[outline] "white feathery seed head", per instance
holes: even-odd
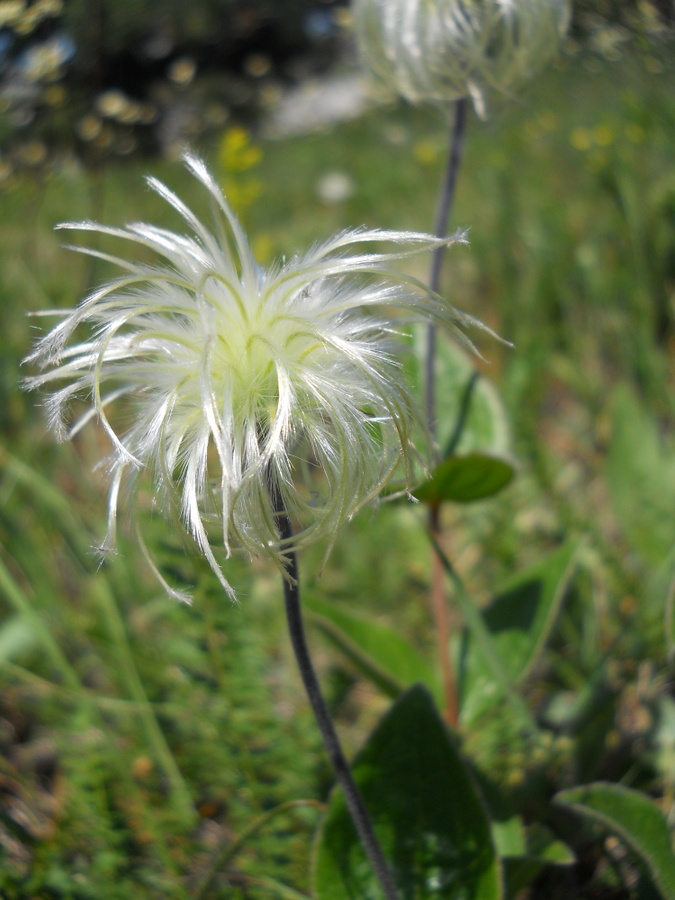
[[[340,233],[302,255],[264,270],[257,265],[243,231],[214,180],[200,159],[187,154],[184,161],[212,200],[213,228],[207,227],[165,186],[151,177],[148,184],[178,212],[192,232],[188,237],[143,222],[119,228],[84,222],[59,226],[121,238],[157,253],[155,266],[81,247],[73,248],[116,264],[122,273],[87,296],[75,309],[44,314],[61,316],[61,321],[41,339],[27,360],[42,371],[26,379],[28,389],[50,388],[46,403],[51,425],[61,438],[71,437],[90,420],[97,419],[111,440],[108,532],[102,551],[114,549],[118,503],[125,496],[133,507],[141,487],[149,487],[161,510],[191,534],[230,596],[235,595],[214,554],[213,546],[244,548],[251,556],[268,556],[282,564],[285,553],[322,539],[330,546],[341,526],[377,495],[399,465],[407,474],[412,456],[411,431],[419,418],[397,354],[403,325],[420,319],[438,323],[469,344],[462,329],[480,322],[457,311],[415,279],[389,270],[390,262],[463,239],[461,234],[443,241],[420,233],[360,229]],[[281,542],[270,495],[277,493],[297,527],[293,541]],[[391,253],[351,249],[372,242],[393,244]],[[187,599],[169,587],[150,560],[158,577],[172,594]],[[83,325],[89,337],[82,341],[74,335]],[[74,418],[68,414],[73,405],[80,407]]]
[[[485,117],[488,97],[498,95],[511,97],[518,88],[536,75],[555,54],[569,22],[569,0],[354,0],[355,26],[360,53],[365,64],[389,89],[393,89],[414,104],[431,103],[443,105],[461,98],[470,97],[479,116]]]

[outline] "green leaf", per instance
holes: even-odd
[[[674,551],[675,543],[675,453],[667,450],[661,439],[656,424],[646,413],[635,394],[628,386],[622,385],[616,390],[611,406],[612,434],[607,457],[606,474],[613,508],[622,530],[632,546],[649,565],[658,566]]]
[[[503,859],[504,870],[507,898],[516,898],[544,868],[552,865],[565,866],[572,865],[575,861],[575,856],[567,845],[553,837],[544,826],[536,823],[531,827],[527,840],[527,846],[522,854],[510,854]]]
[[[247,876],[246,880],[250,883],[263,888],[270,892],[268,896],[277,900],[312,900],[309,896],[294,889],[268,876],[255,875],[257,876]]]
[[[506,460],[480,452],[474,452],[464,456],[452,456],[440,463],[432,473],[430,478],[413,493],[416,498],[431,505],[438,505],[444,501],[467,503],[483,499],[495,495],[511,482],[515,474],[515,468]]]
[[[77,690],[81,687],[77,674],[63,652],[57,641],[47,626],[39,611],[33,606],[33,598],[28,596],[23,590],[1,558],[0,559],[0,595],[4,595],[17,614],[30,624],[31,629],[36,637],[41,643],[54,668],[60,671],[65,684],[72,689]]]
[[[454,599],[458,602],[466,624],[466,631],[481,649],[482,658],[486,664],[486,670],[490,671],[492,679],[489,683],[492,688],[500,690],[506,697],[517,722],[517,727],[534,735],[537,731],[537,725],[525,701],[515,688],[498,651],[482,612],[469,595],[463,582],[433,534],[429,533],[430,539],[454,588]]]
[[[18,614],[9,618],[0,628],[0,664],[14,660],[35,646],[39,643],[39,637],[31,627],[30,621],[23,615]]]
[[[667,694],[662,694],[657,701],[657,726],[651,738],[653,750],[650,755],[658,771],[669,785],[675,782],[675,701]]]
[[[496,390],[487,378],[479,378],[472,393],[470,405],[458,444],[454,449],[462,455],[477,450],[496,455],[508,455],[510,450],[510,439],[507,416],[502,402]],[[439,426],[439,446],[445,447],[452,436],[467,384],[475,372],[474,362],[471,356],[454,343],[440,338],[437,345],[436,371],[437,393],[437,419]],[[421,342],[418,350],[424,358],[425,351]]]
[[[578,545],[575,541],[562,546],[547,557],[517,575],[508,582],[482,614],[496,651],[511,684],[522,682],[536,661],[550,635],[573,569]],[[494,678],[493,668],[480,645],[466,629],[460,660],[459,680],[462,720],[466,723],[473,721],[487,709],[503,698],[504,692]]]
[[[310,613],[309,620],[358,667],[360,671],[388,695],[394,698],[415,682],[423,682],[432,690],[437,690],[437,678],[434,666],[418,652],[395,630],[363,615],[342,609],[339,605],[308,597],[302,604]]]
[[[490,824],[469,772],[436,709],[428,691],[416,685],[402,695],[376,729],[354,762],[353,773],[373,820],[376,833],[391,864],[402,897],[411,900],[500,900],[502,896],[500,868],[491,839]],[[341,791],[334,791],[314,848],[313,879],[316,900],[380,900],[382,895],[354,830]]]
[[[554,837],[550,831],[542,824],[535,822],[530,828],[527,839],[527,855],[532,858],[536,858],[551,864],[570,865],[575,862],[575,855],[569,846]]]
[[[525,831],[522,817],[516,814],[505,820],[492,819],[491,825],[493,838],[497,852],[500,857],[521,855],[525,853]]]
[[[644,794],[617,784],[599,782],[562,791],[555,795],[554,802],[572,809],[584,817],[599,823],[629,846],[645,864],[657,888],[666,900],[671,900],[675,895],[675,857],[673,853],[668,826],[657,806]]]

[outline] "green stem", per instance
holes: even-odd
[[[0,560],[0,591],[3,592],[15,610],[27,620],[34,632],[38,636],[53,664],[58,670],[68,688],[76,691],[80,691],[80,681],[75,671],[64,655],[55,639],[41,617],[18,585],[1,559]]]
[[[266,824],[277,816],[290,810],[299,807],[312,806],[323,810],[324,804],[314,800],[296,800],[282,803],[260,816],[235,840],[226,844],[216,852],[214,859],[199,883],[193,895],[193,900],[203,900],[206,896],[218,873],[222,869],[233,859],[252,837],[260,831]]]

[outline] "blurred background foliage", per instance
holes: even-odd
[[[284,88],[322,72],[349,55],[350,11],[346,0],[283,0],[197,0],[189,3],[136,0],[132,3],[115,3],[99,0],[0,0],[0,183],[18,168],[39,169],[68,153],[91,165],[108,156],[144,152],[175,152],[182,141],[217,132],[232,117],[251,122],[277,103]],[[675,17],[671,0],[579,0],[575,5],[570,39],[606,59],[618,59],[625,44],[633,42],[652,44],[666,39]]]
[[[344,43],[345,8],[335,3],[309,4],[304,0],[249,2],[242,0],[201,0],[188,4],[147,0],[118,4],[95,0],[37,0],[33,3],[5,0],[0,3],[0,94],[8,164],[42,166],[56,152],[74,152],[91,164],[110,153],[118,155],[161,150],[171,152],[181,140],[221,128],[233,114],[249,121],[278,98],[281,85],[328,68]]]
[[[266,2],[117,3],[1,0],[0,5],[0,760],[0,896],[9,898],[307,897],[309,848],[331,781],[286,642],[278,573],[234,559],[227,570],[243,597],[238,607],[223,601],[206,565],[189,554],[148,510],[146,533],[173,581],[198,586],[192,608],[178,606],[162,594],[129,538],[102,569],[90,549],[105,532],[104,477],[94,470],[106,444],[95,428],[59,447],[46,435],[41,408],[20,391],[21,364],[39,325],[24,313],[69,306],[109,273],[104,264],[66,253],[52,229],[56,221],[92,218],[115,225],[138,219],[176,227],[161,201],[142,186],[149,170],[202,212],[202,196],[174,158],[186,141],[205,155],[247,228],[261,262],[293,252],[342,228],[356,225],[429,230],[447,147],[446,123],[436,114],[403,106],[376,106],[355,87],[348,7],[342,3]],[[675,71],[671,4],[577,2],[572,32],[559,62],[522,98],[484,124],[471,119],[453,224],[470,228],[470,247],[450,251],[442,288],[454,304],[482,318],[517,347],[481,343],[494,444],[518,464],[515,482],[494,500],[444,510],[447,550],[480,608],[512,574],[578,542],[577,560],[538,658],[519,688],[539,726],[537,742],[525,741],[507,705],[486,703],[459,725],[461,744],[481,783],[496,785],[528,825],[543,821],[575,849],[576,864],[541,871],[517,899],[649,900],[655,889],[625,844],[551,811],[550,798],[560,789],[599,778],[635,787],[656,800],[671,826],[675,820],[675,547],[674,323],[675,313]],[[428,603],[428,548],[417,509],[405,503],[360,516],[339,541],[320,581],[321,547],[301,559],[322,677],[349,753],[357,750],[391,701],[355,658],[335,650],[328,613],[361,611],[431,660],[434,637]],[[451,409],[471,364],[451,356],[442,393]],[[340,88],[334,123],[324,116]],[[408,660],[401,656],[393,674],[403,680]]]

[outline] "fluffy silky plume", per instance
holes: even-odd
[[[96,419],[113,445],[103,464],[109,477],[108,532],[101,549],[108,554],[115,546],[119,504],[128,504],[142,552],[165,590],[183,601],[188,596],[166,583],[141,534],[140,493],[149,491],[158,510],[195,543],[231,599],[236,596],[213,549],[218,543],[227,557],[237,547],[253,557],[268,557],[286,572],[288,553],[322,540],[330,550],[340,530],[364,506],[374,502],[399,469],[409,495],[413,469],[425,456],[424,447],[414,445],[413,431],[425,433],[411,387],[406,383],[400,359],[409,324],[430,321],[448,330],[465,348],[476,351],[465,330],[475,327],[497,337],[475,318],[454,308],[415,277],[391,269],[392,264],[444,246],[467,242],[463,232],[442,239],[419,233],[361,228],[343,231],[303,253],[264,269],[256,263],[248,240],[221,191],[201,160],[187,153],[185,163],[210,199],[214,223],[205,225],[176,194],[152,177],[148,185],[172,207],[190,231],[188,236],[140,222],[121,228],[80,221],[59,226],[132,243],[157,254],[156,264],[137,263],[98,249],[72,248],[118,267],[123,273],[93,291],[74,309],[44,311],[61,319],[39,342],[24,362],[41,370],[23,381],[28,390],[50,390],[46,403],[49,425],[60,439],[69,439]],[[293,540],[281,541],[269,492],[271,484],[296,525]],[[363,244],[393,244],[391,252],[364,251]]]

